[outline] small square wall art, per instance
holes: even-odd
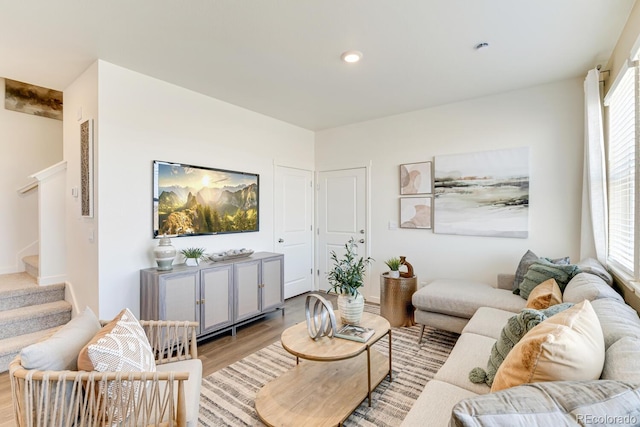
[[[427,229],[431,229],[432,225],[431,221],[432,215],[432,197],[402,197],[400,200],[400,228]]]
[[[400,195],[425,194],[432,194],[432,162],[428,161],[426,162],[412,163],[400,165]]]

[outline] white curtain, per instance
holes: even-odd
[[[584,85],[585,95],[585,145],[582,213],[581,246],[581,259],[589,257],[596,258],[604,265],[606,265],[607,251],[607,194],[604,143],[603,131],[602,106],[600,91],[599,72],[596,68],[588,72]]]

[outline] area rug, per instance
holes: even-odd
[[[427,327],[421,345],[416,344],[421,327],[417,325],[412,327],[392,328],[393,380],[390,384],[387,377],[373,392],[373,402],[370,408],[367,401],[363,402],[345,422],[344,426],[399,426],[426,384],[445,362],[459,336],[460,335]],[[257,393],[265,384],[281,375],[295,366],[295,358],[285,350],[278,341],[239,361],[208,376],[203,379],[200,405],[199,426],[262,426],[254,407],[254,400]],[[388,342],[384,338],[372,347],[386,355],[388,351]],[[367,304],[366,311],[377,313],[379,307]]]

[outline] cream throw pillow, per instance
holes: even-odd
[[[571,308],[549,318],[533,328],[514,346],[498,369],[491,390],[493,392],[528,383],[547,381],[578,380],[590,380],[599,378],[603,369],[605,352],[603,335],[599,321],[589,301],[585,300]]]
[[[538,310],[542,310],[562,302],[562,293],[557,283],[554,279],[550,279],[536,286],[531,292],[527,300],[526,308],[530,308]]]

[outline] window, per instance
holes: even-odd
[[[638,69],[635,63],[621,72],[614,85],[605,99],[605,105],[609,107],[608,158],[607,176],[609,201],[609,240],[608,263],[616,269],[629,275],[631,279],[637,279],[638,269],[636,258],[637,250],[636,227],[637,211],[635,194],[636,182],[636,156],[638,144],[637,120],[638,110]]]

